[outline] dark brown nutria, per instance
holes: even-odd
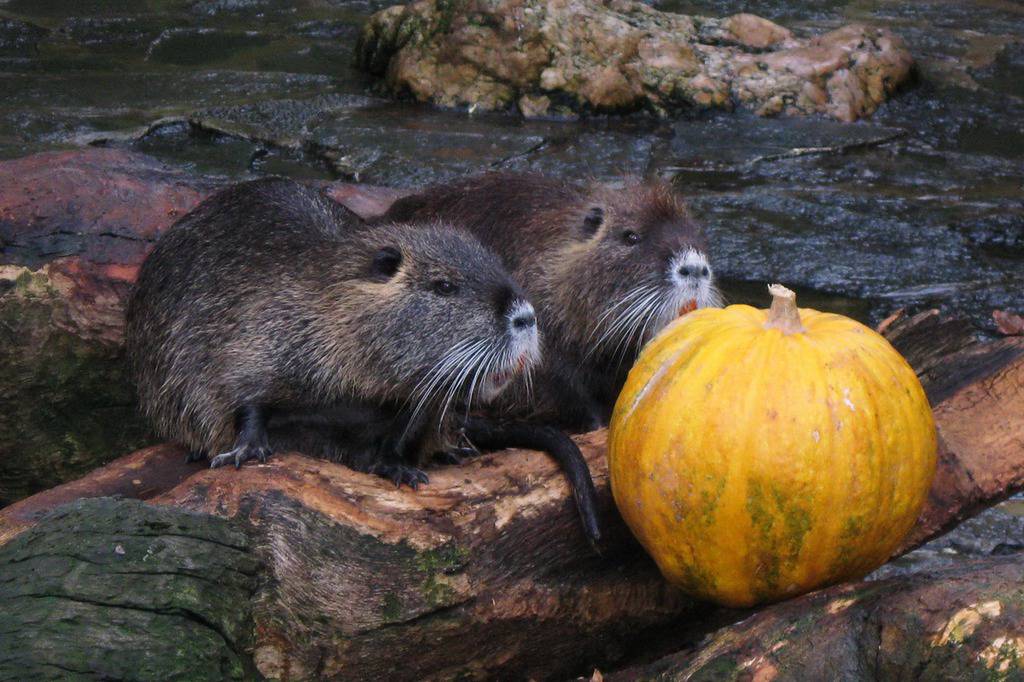
[[[466,228],[497,253],[536,306],[544,349],[532,399],[522,391],[511,391],[501,399],[500,412],[575,430],[587,430],[606,422],[627,374],[644,343],[687,308],[720,305],[721,299],[714,285],[705,238],[680,199],[665,182],[626,180],[620,188],[600,183],[579,184],[532,174],[495,172],[425,189],[395,202],[382,221],[440,221]]]
[[[144,263],[128,308],[126,338],[130,366],[143,407],[161,435],[188,446],[192,460],[211,455],[211,466],[265,459],[274,451],[295,450],[324,457],[415,487],[428,479],[419,468],[422,455],[438,450],[454,458],[479,444],[490,449],[529,447],[547,451],[559,462],[570,481],[586,535],[593,544],[599,539],[596,493],[585,461],[573,441],[555,429],[497,422],[470,413],[473,401],[486,403],[528,376],[539,351],[534,312],[497,258],[469,233],[437,223],[365,225],[358,217],[319,192],[293,182],[274,179],[240,184],[212,196],[170,228]]]
[[[197,454],[211,457],[212,466],[266,458],[273,450],[298,449],[324,456],[416,486],[427,478],[406,460],[411,443],[424,447],[421,436],[474,397],[489,401],[535,361],[539,345],[533,311],[497,258],[470,235],[445,226],[384,224],[367,229],[356,216],[313,189],[285,180],[261,180],[238,185],[214,195],[168,230],[144,263],[127,311],[127,348],[142,407],[161,435],[181,443]],[[313,425],[327,426],[334,436],[325,440],[309,436]]]

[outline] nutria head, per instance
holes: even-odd
[[[322,306],[326,337],[347,341],[338,345],[359,354],[360,360],[324,364],[350,367],[358,363],[358,381],[369,398],[386,389],[388,397],[400,399],[418,410],[439,410],[441,418],[453,403],[489,402],[516,379],[525,377],[539,358],[539,336],[533,308],[496,257],[469,234],[442,224],[415,225],[383,224],[361,231],[355,253],[345,260],[354,270],[326,289]]]
[[[548,321],[569,346],[585,350],[584,357],[595,361],[626,360],[625,367],[643,344],[676,317],[694,307],[719,306],[722,300],[715,286],[704,235],[683,204],[666,183],[629,181],[621,189],[595,183],[584,195],[581,201],[557,215],[572,222],[559,254],[545,272],[546,314],[553,310],[560,319]]]

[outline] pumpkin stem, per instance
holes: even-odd
[[[806,330],[801,321],[796,302],[796,296],[793,291],[779,284],[770,284],[768,288],[773,300],[764,327],[780,329],[784,334],[789,334],[805,332]]]

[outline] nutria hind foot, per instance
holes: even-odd
[[[243,463],[254,458],[264,464],[272,453],[266,427],[266,412],[261,407],[254,405],[246,405],[239,409],[236,415],[236,437],[234,448],[211,459],[209,468],[217,468],[233,462],[237,470]]]
[[[429,483],[429,479],[426,473],[419,469],[408,465],[397,463],[378,463],[369,471],[371,473],[390,480],[398,487],[404,484],[417,491],[419,485]]]
[[[422,411],[412,413],[403,411],[396,415],[392,421],[389,435],[383,438],[376,449],[375,461],[368,468],[368,472],[390,480],[398,487],[404,484],[417,491],[419,485],[430,483],[427,474],[421,470],[406,463],[422,437],[427,425],[427,415]]]
[[[452,465],[457,466],[462,464],[467,460],[481,455],[479,448],[467,437],[465,426],[457,430],[456,438],[456,442],[445,449],[434,453],[433,458],[436,463],[444,465]]]
[[[260,446],[249,443],[244,443],[227,452],[219,454],[210,461],[210,468],[217,468],[233,462],[236,469],[240,468],[243,463],[250,460],[255,459],[260,463],[266,463],[271,453],[270,447]]]

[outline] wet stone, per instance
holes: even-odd
[[[159,36],[161,32],[168,29],[166,19],[157,20],[135,17],[86,17],[70,19],[61,26],[58,31],[61,36],[81,46],[86,47],[93,51],[127,51],[142,54],[148,45]]]
[[[1018,496],[989,509],[965,521],[949,532],[913,551],[883,566],[870,575],[869,579],[886,579],[900,575],[953,567],[980,557],[1009,555],[1024,552],[1024,498]]]
[[[150,44],[147,54],[147,59],[161,63],[183,65],[203,64],[225,60],[243,50],[266,45],[271,40],[266,36],[257,32],[225,31],[207,28],[189,29],[184,28],[166,30]]]
[[[272,2],[272,0],[198,0],[191,5],[190,9],[193,13],[212,16],[223,13],[254,12],[260,12],[275,8],[275,4],[286,4]]]
[[[0,17],[0,57],[21,57],[36,51],[38,43],[49,33],[45,28],[26,22]]]
[[[757,162],[766,158],[816,149],[835,148],[851,149],[861,145],[893,139],[903,133],[903,129],[862,122],[855,126],[821,118],[797,118],[767,119],[753,116],[731,115],[698,120],[684,120],[674,124],[668,150],[671,160],[678,166],[680,171],[739,167]]]
[[[249,135],[267,140],[301,140],[317,123],[363,107],[385,104],[382,100],[362,95],[342,94],[317,95],[307,99],[283,99],[262,101],[240,105],[211,107],[194,112],[190,117],[194,120],[235,127]]]
[[[5,12],[33,17],[44,17],[49,18],[75,16],[121,16],[134,14],[139,12],[141,3],[137,0],[8,0],[4,5]]]
[[[589,0],[418,0],[403,6],[394,6],[373,15],[365,25],[355,48],[356,65],[381,79],[383,90],[443,106],[491,110],[517,109],[525,116],[561,114],[564,107],[575,113],[621,113],[645,111],[660,117],[673,117],[686,112],[741,108],[765,116],[823,114],[848,122],[871,115],[908,76],[912,60],[900,37],[878,26],[850,24],[805,40],[764,18],[744,13],[720,18],[661,12],[631,0],[606,4]],[[537,105],[545,97],[561,101],[549,111]]]

